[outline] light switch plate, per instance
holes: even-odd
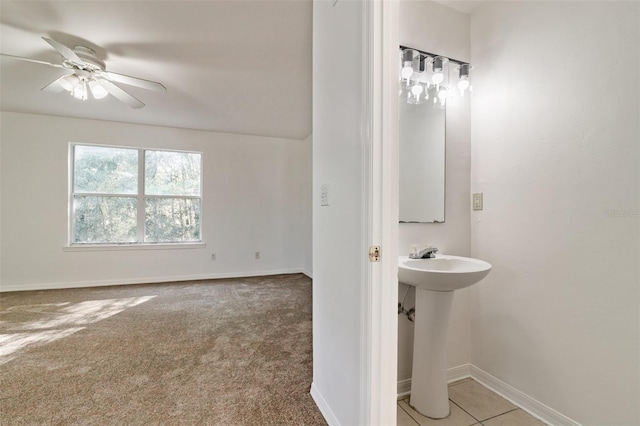
[[[473,193],[473,210],[483,210],[483,193]]]
[[[329,206],[329,184],[322,184],[321,187],[321,198],[320,205],[323,206]]]

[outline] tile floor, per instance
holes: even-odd
[[[543,426],[543,423],[472,379],[466,379],[449,384],[449,395],[451,415],[444,419],[436,420],[428,418],[418,413],[409,406],[409,397],[399,400],[397,414],[397,426],[469,426],[473,425],[498,426]]]

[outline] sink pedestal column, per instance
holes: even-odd
[[[415,321],[413,363],[410,405],[423,415],[435,419],[448,417],[450,413],[448,397],[447,370],[447,332],[454,291],[432,291],[416,287]]]

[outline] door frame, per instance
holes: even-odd
[[[368,1],[364,0],[363,67],[363,143],[363,192],[365,199],[363,206],[363,250],[368,251],[370,246],[381,246],[380,262],[363,261],[362,316],[361,320],[362,394],[365,400],[361,405],[363,425],[395,425],[397,416],[397,304],[398,300],[397,281],[398,235],[398,190],[399,174],[398,97],[397,60],[399,40],[399,0]]]

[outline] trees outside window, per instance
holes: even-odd
[[[201,242],[202,160],[202,153],[193,152],[169,151],[72,144],[72,179],[70,199],[71,207],[71,244],[128,244]]]

